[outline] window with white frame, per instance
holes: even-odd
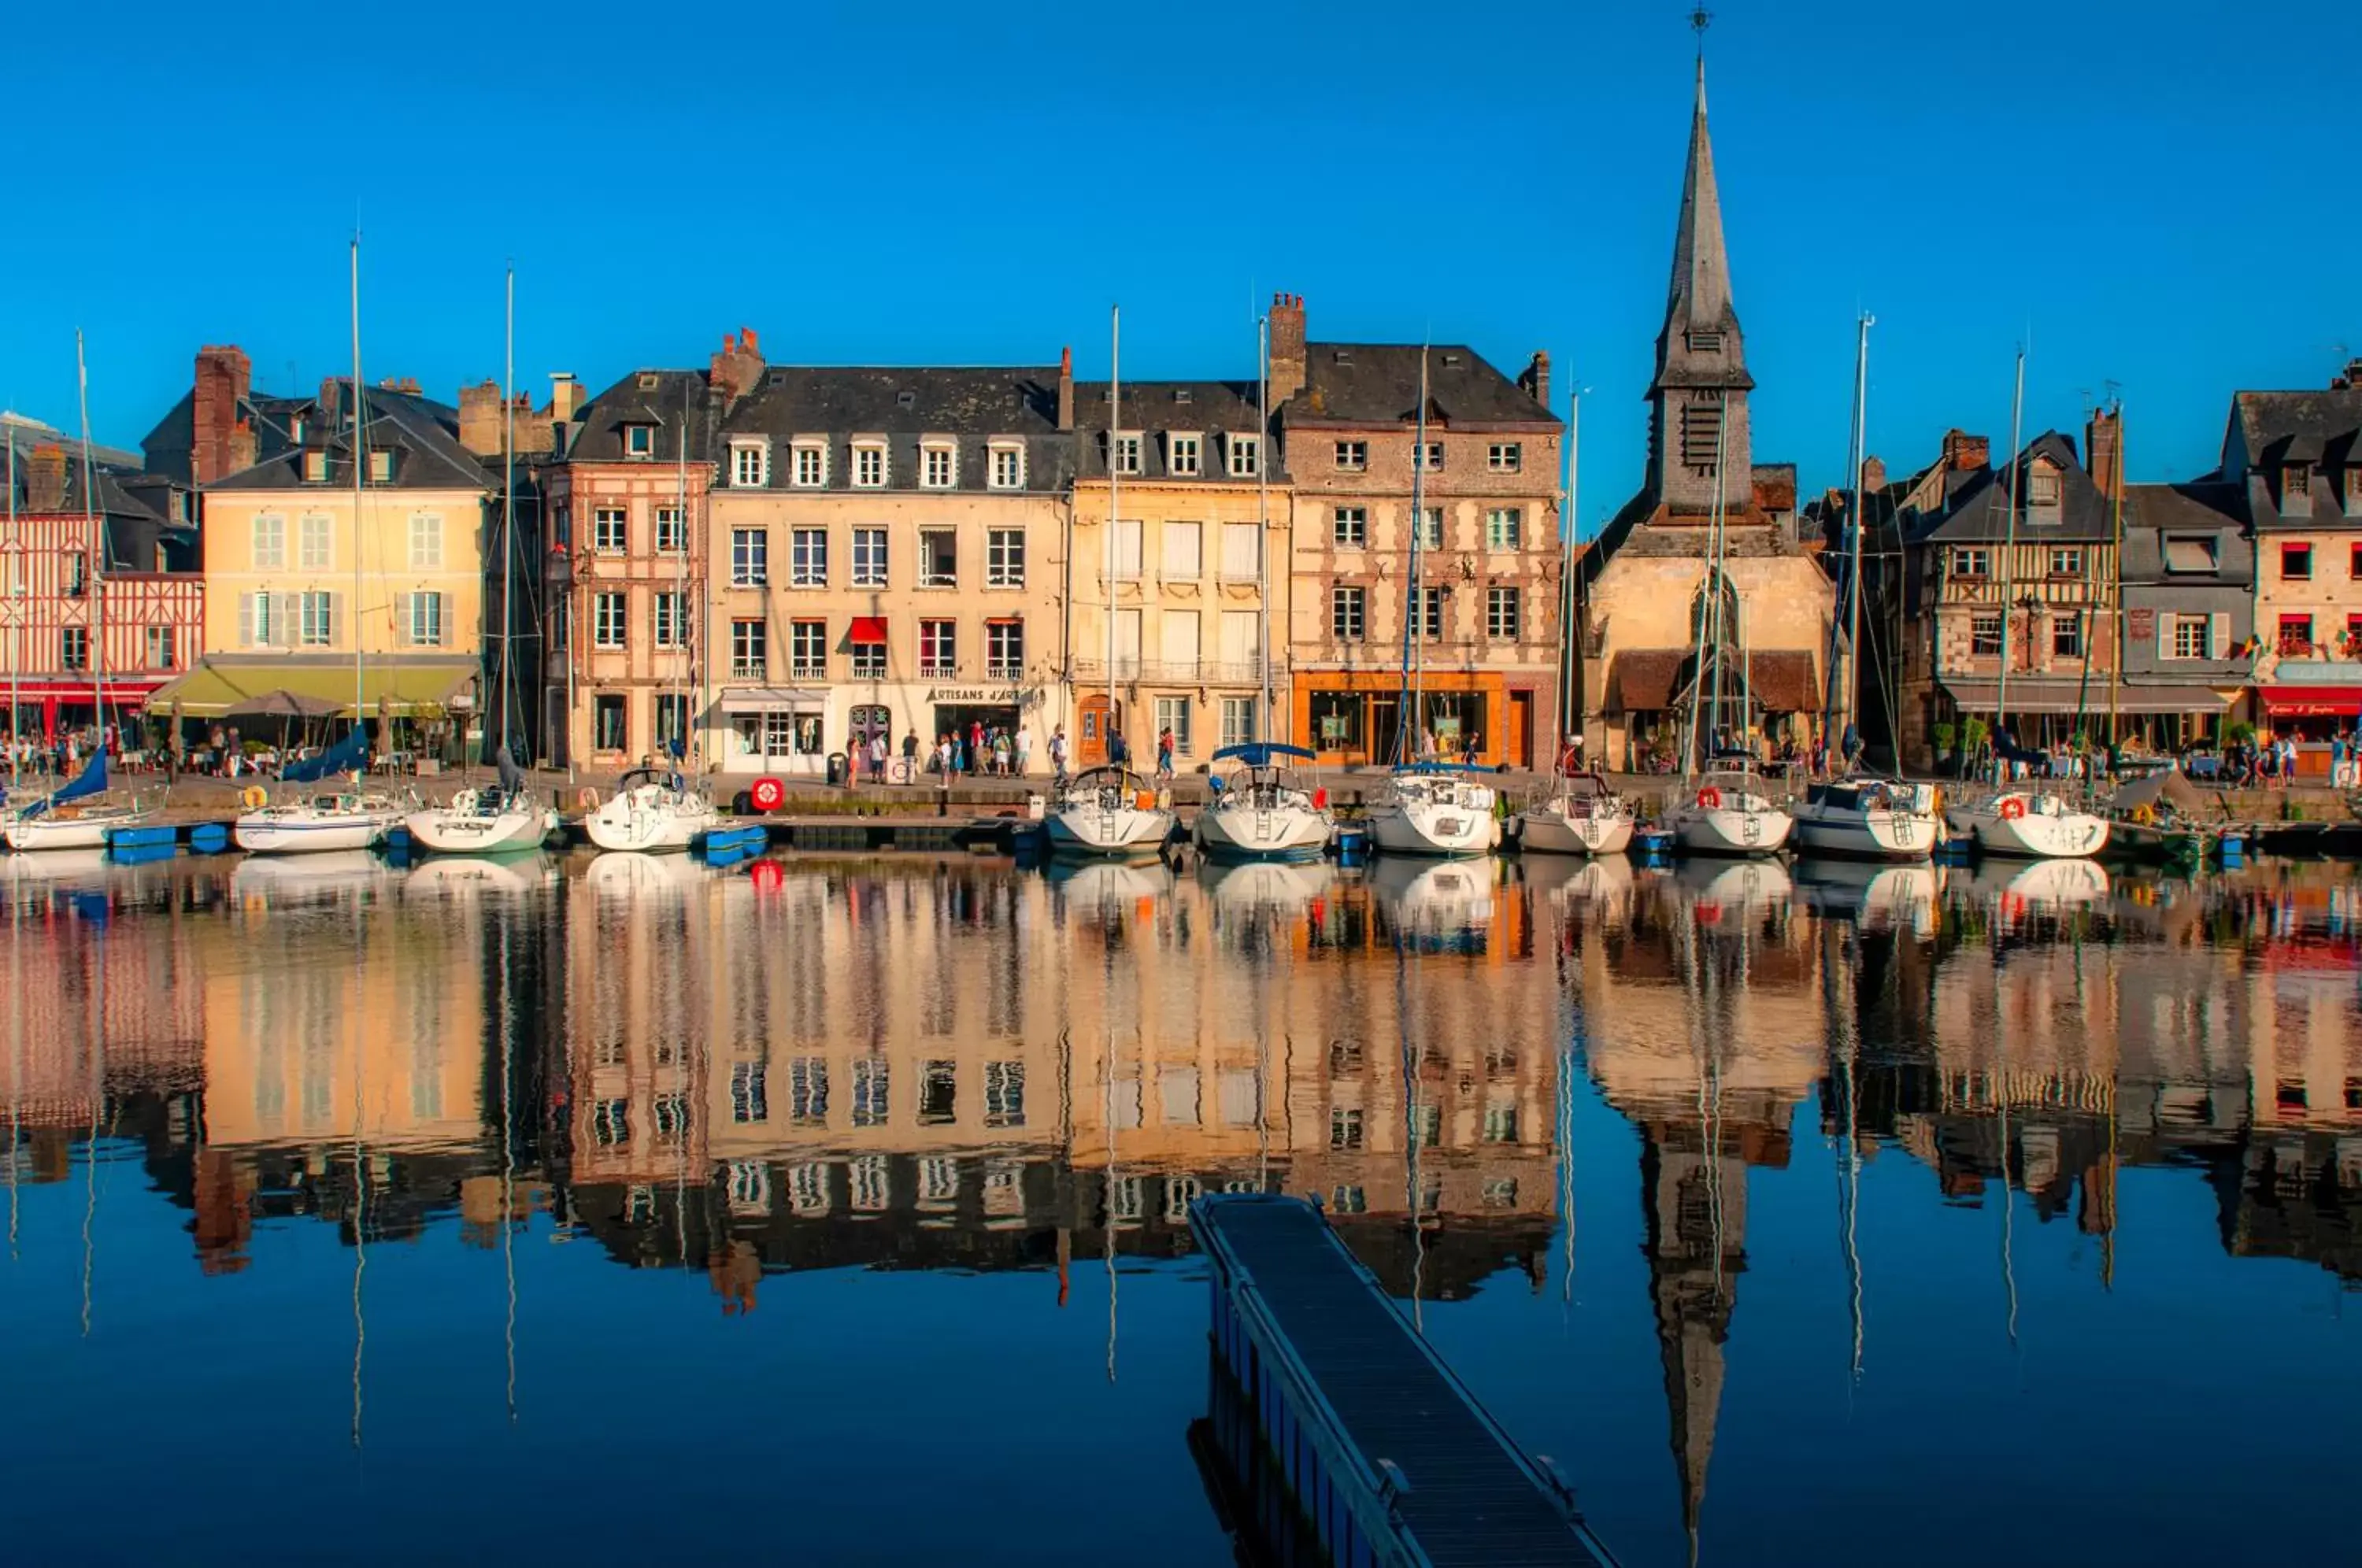
[[[1255,699],[1249,697],[1223,697],[1221,701],[1221,746],[1225,748],[1251,744],[1256,740],[1255,724]]]
[[[824,587],[828,580],[827,547],[827,531],[823,528],[796,528],[791,533],[791,584],[798,588]]]
[[[1487,589],[1486,614],[1488,637],[1499,641],[1518,641],[1522,635],[1522,608],[1520,589],[1514,586],[1494,586]]]
[[[299,637],[302,645],[307,646],[327,646],[333,644],[335,632],[334,618],[334,593],[314,591],[299,595]]]
[[[654,509],[655,549],[659,554],[680,555],[687,553],[687,538],[682,512],[677,507],[662,506]]]
[[[1422,446],[1415,441],[1411,449],[1415,469],[1430,472],[1443,469],[1445,455],[1444,442],[1440,441],[1429,441]]]
[[[827,649],[826,624],[822,619],[796,620],[791,626],[791,675],[799,679],[820,679],[825,676]]]
[[[2080,578],[2084,573],[2085,553],[2081,547],[2055,547],[2049,553],[2049,576],[2060,578]]]
[[[855,442],[852,447],[853,471],[853,484],[857,488],[883,488],[888,482],[888,456],[885,443],[879,440]]]
[[[1162,558],[1160,574],[1164,580],[1195,580],[1203,576],[1202,524],[1193,521],[1169,521],[1163,525],[1161,530]]]
[[[626,510],[619,507],[600,507],[594,509],[593,549],[599,554],[624,554],[628,547],[628,525]]]
[[[1024,586],[1026,579],[1025,531],[1016,528],[988,529],[987,536],[987,587],[1016,588]]]
[[[1367,542],[1367,513],[1365,508],[1358,506],[1341,506],[1334,509],[1332,516],[1332,544],[1339,548],[1363,548]]]
[[[992,489],[1011,491],[1022,489],[1025,481],[1025,454],[1023,446],[1018,443],[995,441],[990,447],[989,484]]]
[[[1232,434],[1227,437],[1228,472],[1232,479],[1254,479],[1260,472],[1261,437],[1253,435]]]
[[[68,671],[82,671],[89,668],[89,645],[87,629],[81,626],[68,626],[61,629],[60,649],[61,668]]]
[[[952,441],[931,441],[922,444],[921,451],[921,484],[922,488],[941,490],[955,488],[956,482],[956,447]]]
[[[152,669],[171,669],[176,665],[174,627],[167,626],[150,626],[146,628],[147,667]]]
[[[1118,433],[1111,434],[1109,449],[1109,468],[1118,475],[1138,475],[1142,470],[1142,438],[1138,433]]]
[[[1488,508],[1486,518],[1486,546],[1488,550],[1497,552],[1516,551],[1522,548],[1522,507]]]
[[[1415,610],[1423,606],[1423,613],[1415,613],[1415,631],[1420,638],[1429,641],[1441,641],[1445,637],[1447,593],[1443,587],[1426,587],[1418,590],[1413,601]]]
[[[258,569],[283,569],[286,564],[286,524],[283,516],[271,513],[256,515],[252,523],[252,564]]]
[[[1950,572],[1955,577],[1983,579],[1991,575],[1992,552],[1986,547],[1955,547],[1951,552]]]
[[[1136,520],[1118,520],[1113,525],[1114,575],[1119,581],[1135,581],[1141,577],[1142,565],[1142,522]]]
[[[1488,470],[1497,473],[1516,473],[1521,470],[1522,454],[1521,444],[1513,442],[1491,443],[1488,448]]]
[[[670,648],[683,646],[686,640],[686,595],[674,591],[658,591],[652,596],[654,641],[657,647]]]
[[[987,628],[987,679],[997,681],[1020,682],[1022,678],[1025,665],[1024,629],[1022,620],[1006,619],[988,623]]]
[[[370,482],[383,484],[392,482],[394,455],[392,450],[383,448],[372,448],[368,455]]]
[[[1334,586],[1330,594],[1331,633],[1333,639],[1343,642],[1359,642],[1364,638],[1366,624],[1366,590],[1358,586]]]
[[[938,678],[955,675],[957,668],[955,624],[953,620],[921,621],[919,661],[921,677]]]
[[[653,457],[655,447],[655,426],[646,424],[632,424],[624,426],[624,452],[627,458],[646,460]]]
[[[1970,618],[1970,653],[1972,657],[1998,657],[2002,654],[2004,633],[2002,614],[1998,613],[1974,613]]]
[[[1172,733],[1174,753],[1176,757],[1185,757],[1192,754],[1191,725],[1194,700],[1186,696],[1164,696],[1155,700],[1155,715],[1159,738],[1167,729]]]
[[[792,444],[792,482],[796,488],[821,488],[826,484],[828,473],[828,447],[823,441],[817,439],[799,439]]]
[[[1416,539],[1418,548],[1423,551],[1441,551],[1446,546],[1444,508],[1429,507],[1419,513]]]
[[[1358,472],[1366,470],[1368,464],[1368,444],[1366,440],[1339,440],[1333,444],[1333,466],[1340,471]]]
[[[2036,463],[2029,471],[2027,481],[2027,500],[2030,506],[2042,509],[2056,508],[2060,504],[2062,484],[2059,471],[2045,464]]]
[[[406,602],[403,613],[409,645],[415,646],[439,646],[445,642],[445,596],[440,592],[414,591],[403,596]]]
[[[2176,659],[2205,660],[2216,657],[2212,636],[2212,616],[2201,614],[2183,614],[2173,617],[2170,657]]]
[[[1201,472],[1202,437],[1197,435],[1172,434],[1168,436],[1168,470],[1174,477],[1198,477]]]
[[[950,529],[921,529],[919,535],[919,587],[936,589],[956,588],[958,580],[957,532]]]
[[[856,587],[887,587],[889,582],[889,531],[882,527],[857,527],[853,530],[852,583]]]
[[[731,675],[734,679],[762,679],[767,677],[767,624],[760,618],[734,619],[731,629]]]
[[[625,646],[627,635],[626,620],[627,596],[621,592],[602,592],[594,595],[594,646],[602,649],[619,649]]]
[[[409,557],[413,570],[439,570],[444,565],[444,519],[437,513],[414,513],[410,520]]]
[[[850,650],[852,674],[857,679],[879,679],[885,676],[887,668],[886,646],[882,642],[855,644]]]
[[[762,587],[767,584],[767,528],[734,528],[732,536],[732,585],[737,587]]]
[[[305,482],[318,484],[326,483],[331,476],[331,458],[326,451],[312,451],[304,454],[303,465],[303,477]]]
[[[299,538],[299,565],[304,570],[316,571],[333,569],[333,520],[326,515],[312,514],[301,518]]]
[[[768,483],[768,442],[734,438],[731,444],[731,483],[737,488],[760,488]]]

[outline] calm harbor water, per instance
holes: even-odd
[[[1511,1431],[1560,1465],[1626,1563],[2132,1562],[2345,1561],[2362,1403],[2362,884],[2336,867],[2269,865],[2196,882],[2131,879],[2080,865],[1968,872],[1564,865],[1038,871],[969,860],[439,863],[182,861],[142,867],[1,859],[7,1247],[0,1264],[0,1535],[17,1562],[684,1560],[716,1552],[819,1562],[1228,1562],[1185,1436],[1207,1401],[1207,1280],[1186,1222],[1192,1194],[1229,1187],[1319,1194],[1355,1249]]]

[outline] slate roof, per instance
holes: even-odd
[[[2150,483],[2126,486],[2121,576],[2127,582],[2207,586],[2253,583],[2254,554],[2251,543],[2243,536],[2246,524],[2246,487],[2216,480],[2180,484]],[[2204,536],[2215,542],[2216,562],[2213,572],[2165,572],[2162,542],[2168,536]]]
[[[1307,385],[1277,411],[1282,426],[1406,426],[1417,422],[1421,355],[1426,355],[1430,421],[1462,428],[1514,427],[1561,428],[1561,421],[1510,378],[1462,344],[1411,345],[1313,343],[1307,346]]]
[[[888,491],[918,491],[922,436],[953,436],[957,448],[955,491],[987,491],[988,442],[995,437],[1023,439],[1026,446],[1025,492],[1063,491],[1072,480],[1075,437],[1057,429],[1057,367],[770,367],[764,370],[759,384],[734,406],[719,425],[722,443],[741,436],[766,436],[773,441],[769,489],[790,488],[789,442],[796,436],[825,436],[831,450],[823,492],[851,490],[853,436],[881,436],[888,441]]]
[[[481,490],[488,483],[481,461],[458,440],[458,410],[420,394],[378,387],[365,392],[370,447],[391,448],[396,454],[390,481],[370,481],[370,488],[381,490]],[[269,430],[256,422],[258,461],[204,488],[207,491],[317,491],[325,486],[303,478],[303,453],[325,446],[331,455],[326,488],[351,486],[349,378],[336,381],[343,411],[333,432],[318,428],[325,421],[313,399],[266,399],[279,416],[304,414],[308,436],[301,447],[289,440],[283,425]]]
[[[2251,467],[2272,469],[2285,460],[2301,460],[2340,468],[2362,459],[2356,448],[2362,435],[2362,389],[2301,392],[2244,392],[2235,395],[2233,416]]]
[[[683,429],[687,431],[687,454],[691,461],[712,460],[715,452],[710,438],[712,381],[705,371],[640,369],[622,377],[576,413],[577,430],[564,457],[571,462],[618,462],[626,460],[624,428],[632,424],[656,426],[652,456],[629,461],[678,463]]]
[[[96,513],[105,518],[109,569],[157,570],[159,547],[168,554],[193,547],[196,530],[172,502],[173,482],[163,477],[140,472],[138,455],[93,442],[91,450]],[[82,443],[42,425],[9,423],[0,426],[0,437],[17,446],[15,503],[20,513],[30,509],[32,480],[29,459],[36,447],[54,446],[65,452],[64,486],[58,514],[75,515],[84,511]],[[5,485],[6,468],[0,462],[0,485]]]
[[[1962,542],[2001,542],[2010,536],[2011,469],[2046,458],[2061,474],[2061,495],[2057,522],[2035,522],[2035,517],[2048,515],[2032,509],[2023,485],[2019,485],[2016,535],[2020,544],[2033,545],[2054,539],[2098,541],[2113,539],[2115,523],[2113,505],[2079,462],[2072,440],[2054,430],[2036,436],[2011,464],[1977,470],[1951,493],[1943,514],[1918,533],[1919,541]]]
[[[1124,479],[1146,480],[1175,479],[1253,484],[1253,479],[1229,480],[1227,452],[1216,436],[1230,433],[1251,435],[1258,431],[1257,384],[1250,382],[1181,381],[1128,381],[1121,382],[1120,429],[1142,434],[1142,472]],[[1109,425],[1108,381],[1076,382],[1075,393],[1077,479],[1104,479],[1108,472],[1105,436]],[[1174,433],[1202,436],[1198,473],[1176,475],[1168,471],[1172,449],[1166,437]]]

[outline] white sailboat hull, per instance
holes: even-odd
[[[19,853],[106,847],[111,831],[142,825],[153,818],[155,812],[121,807],[95,807],[76,811],[70,807],[31,817],[11,817],[0,833],[9,848]]]
[[[1774,808],[1722,807],[1710,810],[1691,806],[1674,812],[1672,824],[1678,848],[1685,854],[1729,857],[1767,857],[1777,854],[1787,844],[1795,824],[1787,812]]]
[[[1111,809],[1093,801],[1065,804],[1048,816],[1045,825],[1053,852],[1063,856],[1143,857],[1156,853],[1169,837],[1175,820],[1171,812],[1121,804]]]
[[[1393,801],[1372,807],[1367,821],[1371,834],[1383,854],[1468,858],[1487,855],[1498,846],[1501,826],[1490,812],[1468,805],[1424,801]]]
[[[1196,820],[1196,837],[1201,850],[1210,857],[1221,859],[1310,860],[1321,856],[1334,830],[1330,814],[1304,803],[1284,801],[1266,810],[1243,800],[1209,805]]]
[[[1888,811],[1821,812],[1808,803],[1794,814],[1794,834],[1799,847],[1808,853],[1837,857],[1903,863],[1928,860],[1943,833],[1943,823],[1934,813]]]
[[[480,856],[538,850],[559,823],[556,812],[531,804],[489,815],[470,811],[432,810],[413,813],[404,822],[414,845],[427,854]]]
[[[713,828],[716,814],[711,804],[697,797],[666,798],[667,792],[651,786],[617,795],[583,818],[583,826],[591,843],[602,851],[641,853],[683,852],[690,848],[698,837]]]
[[[2104,818],[2020,794],[2003,794],[1985,802],[1953,807],[1948,814],[1954,830],[1970,834],[1981,853],[1997,857],[2025,859],[2077,858],[2096,856],[2107,845],[2111,823]],[[2009,814],[2007,802],[2019,802],[2023,814]]]
[[[233,827],[233,840],[239,849],[254,855],[316,854],[369,850],[381,843],[400,817],[392,809],[317,813],[299,809],[266,808],[237,817]]]
[[[1582,815],[1571,815],[1560,802],[1526,811],[1519,815],[1518,845],[1525,852],[1595,856],[1621,855],[1628,850],[1634,830],[1633,818],[1627,812]]]

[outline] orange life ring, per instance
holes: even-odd
[[[750,790],[751,801],[758,812],[767,812],[777,811],[783,805],[785,797],[784,786],[777,778],[766,776],[756,780]]]
[[[1697,796],[1697,805],[1702,810],[1710,811],[1718,810],[1723,804],[1721,792],[1717,787],[1706,786],[1699,790]]]
[[[2025,801],[2019,797],[2013,796],[2007,798],[2002,802],[1999,812],[2002,819],[2011,821],[2021,819],[2026,814],[2026,806]]]

